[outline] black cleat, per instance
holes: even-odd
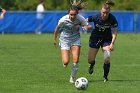
[[[89,74],[92,74],[94,70],[94,68],[91,64],[89,67]]]

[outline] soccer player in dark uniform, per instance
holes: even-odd
[[[89,41],[89,49],[88,56],[89,70],[89,74],[92,74],[94,70],[95,59],[97,54],[100,47],[102,48],[102,50],[104,57],[104,63],[103,67],[104,71],[103,79],[104,77],[104,82],[108,81],[108,75],[110,68],[110,54],[113,49],[117,35],[117,31],[118,23],[115,17],[116,16],[113,16],[110,12],[110,7],[114,5],[114,2],[110,1],[107,1],[102,7],[101,12],[95,15],[91,16],[90,16],[87,18],[88,22],[94,22],[94,25],[95,27],[91,33],[91,35]]]

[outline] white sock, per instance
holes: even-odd
[[[77,73],[78,69],[78,63],[73,63],[73,66],[71,72],[71,77],[75,77]]]

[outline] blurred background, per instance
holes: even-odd
[[[63,15],[67,14],[67,10],[69,7],[70,0],[0,0],[0,6],[5,9],[7,10],[7,12],[4,19],[2,20],[0,20],[0,33],[39,33],[37,34],[46,33],[50,33],[54,32],[55,26],[56,26],[58,21]],[[116,17],[118,21],[119,25],[119,32],[140,32],[140,11],[139,13],[140,8],[139,3],[140,5],[140,0],[112,0],[115,2],[115,6],[113,6],[111,11]],[[100,11],[101,7],[102,4],[106,2],[106,0],[84,0],[87,1],[87,5],[85,6],[85,10],[84,10],[79,13],[85,17],[85,18],[96,13]],[[37,6],[41,3],[39,2],[44,2],[43,7],[44,5],[44,9],[40,12],[39,12],[41,17],[39,18],[36,16],[38,15]]]
[[[12,11],[34,11],[36,10],[36,6],[39,4],[40,0],[0,0],[0,5],[7,9],[7,10]],[[113,0],[116,4],[117,5],[112,8],[114,10],[126,10],[139,11],[140,9],[140,0]],[[63,10],[67,10],[67,9],[69,6],[69,1],[71,0],[44,0],[45,2],[45,4],[46,10],[50,11],[54,10],[52,11]],[[87,1],[88,5],[86,7],[87,10],[96,10],[100,9],[99,5],[100,6],[107,0],[84,0]]]

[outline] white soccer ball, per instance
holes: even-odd
[[[83,90],[87,89],[88,85],[88,81],[85,77],[82,77],[78,78],[75,82],[75,87],[78,89],[85,89]]]

